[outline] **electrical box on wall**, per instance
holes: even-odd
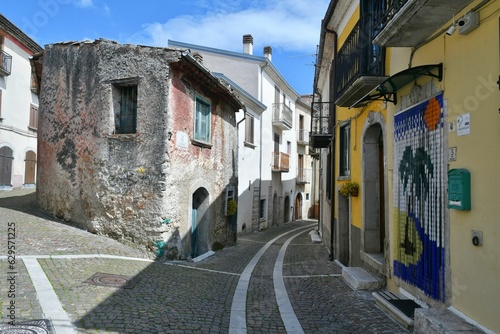
[[[479,27],[480,21],[480,19],[479,12],[471,11],[464,15],[463,17],[458,20],[457,24],[459,28],[459,34],[464,35],[468,34],[469,33]]]
[[[465,169],[452,169],[448,171],[448,208],[460,210],[471,210],[470,181],[470,172]]]

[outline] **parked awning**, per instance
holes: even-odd
[[[443,63],[438,64],[426,65],[413,67],[402,71],[389,77],[353,105],[351,108],[360,107],[365,105],[372,101],[377,100],[389,101],[395,104],[397,103],[397,91],[414,81],[423,76],[428,76],[436,78],[440,81],[442,80],[442,71]],[[436,69],[438,73],[435,75]]]

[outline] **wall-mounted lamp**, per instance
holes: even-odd
[[[446,34],[450,36],[454,33],[456,29],[456,25],[454,15],[453,17],[453,23],[448,29],[446,32]]]

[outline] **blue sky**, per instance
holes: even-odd
[[[312,93],[315,55],[319,39],[321,21],[329,4],[329,0],[147,0],[141,1],[117,0],[0,0],[0,12],[42,46],[57,42],[104,38],[124,43],[158,46],[167,46],[168,39],[183,42],[238,52],[243,52],[242,35],[251,33],[254,38],[254,55],[263,56],[263,47],[270,45],[273,49],[273,63],[284,77],[299,94],[308,94]]]

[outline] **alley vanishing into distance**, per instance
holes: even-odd
[[[0,194],[1,247],[0,258],[1,277],[2,323],[0,333],[12,333],[13,328],[6,324],[15,316],[16,330],[24,329],[23,333],[306,333],[403,333],[407,332],[376,307],[370,291],[353,291],[344,281],[341,275],[342,268],[334,262],[329,261],[327,249],[321,243],[313,243],[309,234],[318,224],[313,220],[292,222],[280,227],[274,227],[258,232],[240,235],[236,246],[226,248],[201,261],[195,262],[180,261],[164,262],[155,261],[147,254],[108,238],[92,234],[56,220],[34,207],[35,190],[16,190]],[[15,226],[15,255],[15,262],[8,254],[8,227]]]

